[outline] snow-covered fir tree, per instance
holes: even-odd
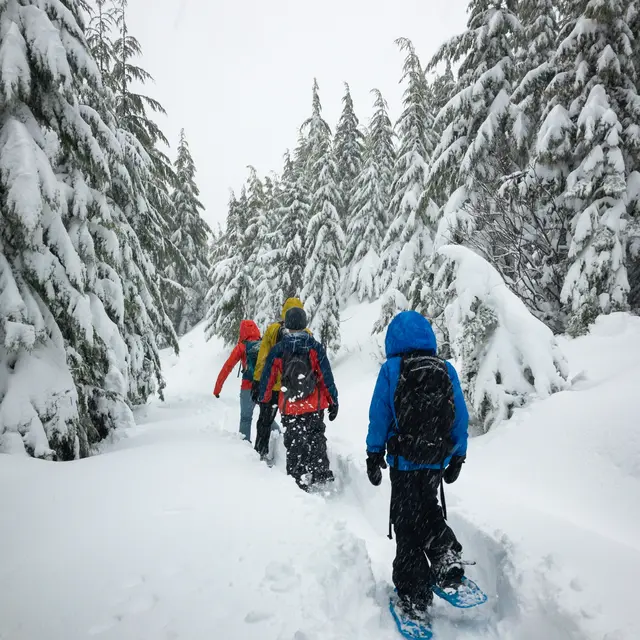
[[[172,234],[177,229],[170,194],[176,178],[171,162],[163,149],[170,144],[154,119],[154,115],[165,115],[165,110],[159,102],[151,97],[135,90],[153,80],[150,74],[136,62],[143,52],[140,43],[130,32],[127,17],[128,0],[112,0],[112,10],[115,21],[113,44],[112,67],[105,80],[114,93],[116,115],[120,128],[134,136],[139,145],[138,154],[141,162],[146,164],[140,188],[146,195],[144,206],[138,207],[137,215],[131,221],[138,234],[144,247],[159,272],[162,297],[173,299],[178,295],[181,287],[180,283],[167,277],[174,269],[180,272],[188,261],[171,240]]]
[[[341,208],[340,213],[343,225],[343,230],[347,228],[353,211],[352,200],[354,195],[353,191],[355,182],[362,169],[364,150],[364,135],[359,126],[359,121],[355,113],[349,85],[345,83],[345,94],[343,98],[343,110],[336,129],[334,144],[338,173],[338,181],[341,198]]]
[[[399,148],[394,166],[391,192],[389,224],[383,243],[380,270],[380,281],[381,291],[388,291],[378,329],[384,328],[394,314],[406,305],[397,306],[394,301],[406,298],[420,264],[432,252],[432,231],[426,207],[420,207],[424,190],[429,161],[432,149],[427,129],[430,119],[428,108],[428,87],[420,61],[411,42],[401,38],[397,43],[406,54],[403,71],[403,79],[406,83],[403,101],[403,111],[396,126],[399,142]]]
[[[511,96],[515,71],[514,38],[520,31],[520,25],[513,11],[513,0],[471,0],[467,30],[441,47],[430,63],[430,69],[444,61],[452,64],[459,63],[457,91],[436,116],[436,126],[443,127],[442,137],[434,152],[429,174],[427,196],[440,206],[449,204],[448,241],[455,239],[455,233],[460,223],[472,226],[474,222],[462,212],[468,202],[473,208],[475,196],[486,185],[493,185],[496,176],[509,175],[510,160],[505,155],[506,144],[503,135],[509,121]]]
[[[220,253],[224,258],[213,264],[210,273],[211,287],[206,297],[207,313],[205,329],[208,338],[216,335],[224,339],[227,344],[234,344],[238,339],[238,333],[241,320],[251,317],[253,292],[253,283],[249,269],[252,248],[247,239],[247,231],[249,224],[249,210],[246,190],[244,186],[239,200],[231,193],[225,231]]]
[[[340,272],[345,240],[338,211],[341,201],[337,180],[338,172],[333,152],[331,131],[322,114],[317,81],[313,83],[312,116],[304,125],[308,138],[308,170],[311,177],[311,200],[308,225],[306,231],[307,256],[304,275],[304,288],[302,293],[309,319],[309,324],[315,335],[326,347],[335,351],[340,347]]]
[[[512,107],[505,121],[506,137],[500,137],[494,147],[494,165],[498,170],[494,180],[477,182],[473,198],[474,218],[471,244],[492,263],[513,291],[522,298],[529,310],[555,330],[561,330],[564,325],[560,295],[566,258],[566,214],[549,187],[555,181],[564,179],[566,172],[563,167],[544,168],[538,163],[543,144],[553,146],[559,142],[555,134],[539,136],[541,115],[545,106],[544,90],[553,74],[553,56],[558,29],[557,4],[554,0],[526,0],[515,7],[522,27],[517,33],[513,79]]]
[[[640,110],[633,50],[634,35],[626,19],[628,3],[621,0],[584,1],[566,5],[565,27],[554,61],[555,74],[546,91],[548,101],[543,128],[570,130],[573,146],[570,157],[570,171],[560,194],[561,202],[572,214],[568,269],[562,292],[570,314],[569,330],[575,334],[583,333],[598,314],[628,308],[629,282],[627,270],[628,243],[627,226],[637,215],[637,172],[640,165],[640,128],[637,123]]]
[[[178,335],[184,334],[202,320],[205,314],[205,297],[209,287],[208,273],[210,268],[208,256],[210,229],[202,217],[203,206],[199,200],[199,190],[195,181],[196,168],[183,130],[181,130],[175,165],[176,180],[171,197],[176,228],[171,239],[181,255],[185,259],[171,265],[171,279],[181,285],[180,294],[174,299],[168,309]]]
[[[285,207],[285,193],[282,178],[273,171],[271,175],[264,177],[264,184],[267,234],[264,255],[260,257],[263,264],[263,283],[262,287],[268,297],[268,304],[264,305],[265,326],[281,317],[282,303],[287,298],[283,297],[281,275],[279,262],[280,256],[280,250],[284,245],[284,240],[280,235],[282,231],[281,222],[281,215]]]
[[[300,297],[303,286],[306,255],[305,234],[309,218],[310,198],[309,188],[304,163],[294,161],[287,152],[281,181],[282,185],[282,205],[275,213],[278,223],[276,234],[277,250],[274,293],[275,302],[280,306],[288,297]]]
[[[250,173],[247,185],[247,214],[248,224],[246,236],[246,242],[249,248],[247,267],[248,275],[251,281],[252,295],[250,301],[250,310],[251,316],[260,327],[264,328],[273,319],[273,304],[275,255],[273,245],[273,235],[271,227],[270,208],[273,203],[265,192],[265,185],[254,168],[250,167]]]
[[[0,6],[0,114],[0,338],[0,433],[1,447],[22,448],[34,456],[68,459],[89,454],[92,446],[115,428],[132,424],[130,405],[145,401],[150,394],[162,387],[155,331],[171,331],[153,280],[153,269],[113,192],[117,188],[122,200],[135,198],[131,178],[124,163],[126,153],[109,113],[110,93],[103,88],[98,66],[88,50],[81,20],[80,3],[51,0],[44,10],[38,2],[9,0]]]
[[[543,6],[538,0],[517,3],[501,0],[471,2],[468,30],[442,47],[432,61],[431,66],[444,61],[460,64],[456,93],[437,115],[436,124],[445,127],[429,173],[427,195],[442,206],[436,246],[453,242],[470,245],[496,268],[511,289],[524,299],[536,315],[553,326],[558,326],[560,269],[564,240],[558,221],[562,218],[555,201],[549,200],[532,163],[536,153],[532,148],[539,126],[544,80],[549,77],[549,50],[553,17],[536,15]],[[524,29],[514,12],[517,8],[522,13]]]
[[[347,296],[356,294],[359,300],[367,299],[372,300],[379,296],[378,276],[380,268],[380,258],[382,243],[388,224],[388,211],[395,158],[394,135],[386,102],[379,90],[373,90],[375,98],[374,113],[369,126],[366,142],[364,165],[355,183],[352,194],[352,210],[347,231],[347,244],[345,254],[346,277],[345,284],[345,292]]]

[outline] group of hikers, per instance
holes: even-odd
[[[469,416],[455,367],[437,356],[436,337],[428,320],[416,311],[402,311],[390,322],[385,339],[386,361],[380,369],[370,405],[366,464],[369,481],[376,487],[382,483],[382,469],[390,468],[391,494],[389,538],[395,530],[396,554],[393,565],[393,579],[400,605],[409,617],[424,618],[433,599],[432,586],[455,588],[461,584],[464,572],[461,556],[462,547],[447,523],[442,485],[456,481],[466,457]],[[324,347],[311,335],[302,302],[297,298],[290,298],[284,303],[281,320],[268,326],[263,337],[253,320],[242,320],[239,341],[219,374],[214,391],[219,398],[225,380],[239,362],[242,368],[240,433],[249,441],[255,404],[260,406],[254,446],[261,458],[267,460],[271,431],[278,428],[275,418],[280,410],[287,458],[286,469],[302,490],[334,481],[327,453],[324,412],[332,422],[338,415],[338,395],[331,368]]]

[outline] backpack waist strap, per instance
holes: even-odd
[[[447,439],[434,439],[406,434],[395,434],[387,441],[387,451],[389,455],[397,456],[401,456],[410,462],[417,464],[440,465],[444,462],[451,449],[451,442]]]

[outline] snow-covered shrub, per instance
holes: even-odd
[[[502,420],[509,418],[515,408],[523,406],[532,397],[546,397],[567,387],[568,366],[551,330],[529,312],[523,302],[509,290],[497,271],[488,262],[466,247],[447,245],[438,250],[437,269],[431,294],[435,308],[440,310],[441,325],[446,329],[452,354],[460,367],[460,378],[475,422],[481,432],[485,432]]]

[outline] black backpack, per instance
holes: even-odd
[[[398,432],[388,442],[388,454],[405,457],[408,461],[418,464],[441,465],[453,448],[451,433],[455,417],[455,409],[452,383],[445,362],[436,356],[423,352],[413,352],[403,356],[401,366],[399,379],[394,398]]]
[[[285,351],[283,358],[283,366],[281,381],[281,389],[287,401],[298,401],[308,397],[317,389],[317,378],[315,373],[312,368],[308,354],[303,354],[289,353]]]

